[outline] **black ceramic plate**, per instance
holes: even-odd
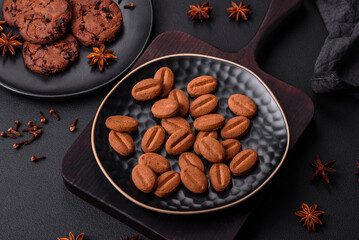
[[[251,196],[263,186],[274,174],[278,170],[285,158],[289,144],[289,132],[287,122],[279,104],[269,89],[254,73],[239,65],[225,60],[202,55],[188,54],[181,54],[163,57],[149,62],[139,67],[130,73],[115,86],[102,103],[95,118],[92,130],[92,146],[95,157],[102,171],[115,188],[126,197],[137,204],[149,209],[166,213],[183,214],[191,214],[218,210],[238,203]],[[218,79],[219,85],[215,94],[219,100],[219,108],[217,112],[223,115],[228,120],[234,116],[228,108],[227,100],[230,96],[237,93],[245,94],[252,99],[258,105],[258,115],[252,119],[250,132],[240,140],[244,149],[250,148],[256,150],[259,156],[259,163],[254,170],[243,177],[232,177],[232,185],[228,190],[221,193],[215,191],[211,186],[205,194],[196,194],[192,193],[182,186],[178,192],[170,197],[161,199],[152,194],[144,194],[133,185],[131,178],[131,172],[142,152],[141,147],[141,139],[147,129],[155,125],[160,125],[160,120],[154,118],[151,112],[151,107],[154,101],[144,102],[135,101],[131,95],[131,88],[142,79],[153,77],[157,69],[166,66],[173,70],[175,77],[175,87],[186,91],[186,87],[189,81],[200,75],[210,75]],[[126,115],[137,119],[139,123],[139,130],[132,135],[136,148],[134,155],[130,157],[123,157],[117,154],[110,146],[108,142],[108,130],[105,125],[106,118],[112,115]],[[170,161],[172,169],[179,172],[178,156],[169,156],[163,148],[160,153]],[[206,167],[206,175],[212,164],[202,159]],[[193,119],[188,115],[187,119],[192,125]]]
[[[80,49],[80,55],[78,60],[68,69],[63,72],[50,76],[44,76],[33,72],[26,67],[23,60],[21,50],[18,49],[18,53],[14,56],[0,57],[0,85],[12,91],[22,94],[34,97],[50,98],[67,97],[83,94],[100,88],[114,80],[130,67],[143,50],[150,35],[152,24],[152,7],[151,0],[133,0],[136,6],[134,9],[124,9],[123,6],[127,3],[124,1],[119,5],[123,15],[123,29],[114,42],[106,44],[106,48],[115,50],[114,54],[118,57],[116,61],[112,61],[109,67],[106,67],[101,73],[97,67],[90,67],[88,59],[86,57],[93,49],[82,46]],[[5,33],[10,32],[10,27],[6,26]],[[3,0],[0,0],[0,9],[2,9]],[[0,19],[2,19],[2,13],[0,13]],[[117,0],[113,1],[117,3]]]

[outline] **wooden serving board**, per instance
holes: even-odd
[[[236,235],[251,212],[264,196],[268,188],[266,187],[253,197],[241,204],[224,210],[212,213],[188,216],[170,215],[150,211],[136,205],[125,198],[110,184],[102,173],[96,162],[91,149],[90,136],[92,122],[90,122],[83,132],[68,151],[63,160],[61,169],[64,181],[69,190],[123,222],[149,237],[159,239],[233,239]],[[252,41],[245,47],[237,52],[232,53],[224,52],[184,32],[173,31],[164,33],[155,38],[141,57],[135,64],[132,69],[152,59],[170,54],[183,53],[195,53],[213,56],[230,60],[238,63],[248,68],[258,75],[269,87],[280,103],[287,118],[290,131],[290,147],[293,147],[312,118],[314,111],[314,107],[312,101],[304,92],[277,79],[261,70],[257,63],[256,58],[262,44],[272,31],[291,13],[301,5],[302,0],[272,0],[262,24]]]

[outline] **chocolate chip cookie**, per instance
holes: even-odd
[[[40,1],[29,1],[24,8],[21,13],[17,18],[17,24],[20,33],[23,38],[27,41],[31,43],[38,44],[47,44],[53,42],[63,36],[66,32],[67,28],[70,23],[72,19],[72,14],[70,5],[67,0],[42,0]]]
[[[9,26],[13,27],[17,27],[17,20],[19,16],[21,16],[23,10],[29,2],[29,0],[4,0],[3,5],[2,11],[3,13],[3,18],[7,23]]]
[[[70,3],[71,4],[74,18],[72,23],[71,28],[74,35],[83,45],[88,46],[99,46],[103,43],[113,41],[122,28],[122,14],[120,9],[114,1],[110,0],[71,0]]]
[[[34,72],[46,75],[51,75],[57,72],[62,71],[69,67],[71,62],[75,61],[79,54],[79,45],[77,41],[73,35],[69,34],[64,37],[51,44],[45,45],[41,45],[33,44],[27,41],[25,41],[23,48],[23,55],[26,66]]]

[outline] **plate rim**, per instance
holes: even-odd
[[[289,126],[286,117],[282,108],[275,96],[263,80],[251,70],[237,63],[224,59],[207,55],[190,53],[182,53],[180,54],[175,54],[167,55],[157,58],[151,60],[139,66],[133,70],[120,80],[109,92],[101,103],[97,111],[93,121],[91,132],[91,145],[94,156],[99,167],[107,179],[113,186],[118,191],[129,200],[137,205],[150,210],[157,212],[176,215],[189,215],[206,213],[213,212],[228,208],[238,204],[248,199],[254,195],[262,189],[274,176],[280,168],[284,162],[288,153],[289,149],[290,141],[290,137]],[[150,206],[139,201],[135,199],[130,196],[116,184],[108,174],[104,168],[97,154],[95,144],[95,139],[94,135],[95,131],[95,128],[99,114],[108,98],[120,85],[124,81],[135,72],[144,67],[154,62],[164,59],[169,58],[177,57],[180,56],[192,56],[203,57],[226,62],[235,65],[244,69],[249,72],[260,81],[272,97],[275,102],[278,106],[281,113],[283,117],[287,132],[287,142],[285,150],[281,160],[277,166],[271,174],[255,189],[250,193],[244,197],[231,203],[221,206],[213,208],[200,210],[182,211],[167,210]]]
[[[146,47],[150,39],[153,28],[153,7],[152,0],[148,0],[148,1],[150,5],[150,12],[151,16],[149,32],[148,33],[145,41],[142,47],[134,59],[130,63],[126,68],[125,68],[118,74],[107,81],[101,84],[86,90],[79,91],[71,93],[63,94],[50,95],[48,94],[41,94],[31,93],[12,87],[7,84],[4,84],[1,80],[0,82],[0,86],[7,90],[20,95],[39,99],[52,99],[69,98],[82,96],[86,94],[92,93],[112,83],[118,78],[126,72],[129,68],[133,66],[133,65],[141,55]]]

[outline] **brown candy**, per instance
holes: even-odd
[[[167,67],[161,67],[155,74],[154,79],[158,81],[162,84],[162,91],[160,95],[160,97],[167,97],[168,93],[173,89],[174,85],[174,75],[171,69]]]
[[[224,139],[239,138],[245,135],[248,131],[250,127],[250,120],[247,118],[243,116],[239,116],[229,119],[227,122],[221,130],[221,137]]]
[[[165,98],[167,99],[163,99],[159,100],[153,104],[152,109],[151,109],[154,116],[158,118],[167,118],[172,117],[177,115],[179,111],[179,105],[177,101],[176,100]]]
[[[112,130],[119,132],[125,132],[129,133],[135,131],[137,131],[138,127],[138,122],[134,118],[126,116],[118,115],[114,115],[116,116],[111,116],[107,118],[105,123],[106,127]]]
[[[168,154],[173,155],[178,155],[184,152],[190,148],[193,144],[195,139],[195,133],[190,129],[179,129],[171,135],[168,139],[166,143],[166,150]]]
[[[118,153],[121,155],[125,156],[129,156],[133,154],[135,147],[134,142],[131,136],[127,133],[122,133],[111,130],[108,138],[110,146]]]
[[[225,119],[222,115],[216,114],[207,114],[209,115],[205,115],[198,118],[193,122],[194,128],[199,131],[212,131],[220,129],[225,123]]]
[[[145,165],[137,165],[133,168],[132,173],[132,179],[136,187],[140,190],[145,193],[149,193],[153,191],[156,186],[156,184],[157,178],[155,174],[150,168]]]
[[[257,107],[255,103],[248,97],[244,95],[240,94],[236,94],[231,96],[228,100],[228,106],[231,111],[235,114],[240,116],[244,116],[250,118],[254,117],[257,113]]]
[[[198,132],[196,138],[193,148],[197,155],[201,156],[201,154],[199,148],[199,143],[202,138],[208,136],[212,137],[216,139],[218,139],[218,132],[216,131],[207,132],[203,131],[199,131],[201,132]]]
[[[216,191],[222,191],[227,190],[231,183],[231,173],[229,169],[226,164],[222,163],[215,163],[217,164],[213,164],[209,172],[209,177],[211,185]]]
[[[201,170],[196,167],[191,165],[188,165],[181,169],[180,176],[182,182],[187,189],[194,193],[203,193],[207,191],[208,189],[208,181],[206,176]]]
[[[165,139],[166,134],[165,133],[164,129],[160,126],[156,125],[148,129],[145,133],[142,139],[141,146],[142,150],[145,152],[156,152],[162,149]]]
[[[215,112],[218,108],[218,98],[214,95],[210,94],[206,94],[199,97],[193,101],[190,107],[190,113],[193,118],[197,118],[204,115]]]
[[[141,164],[148,166],[152,170],[157,174],[159,175],[170,170],[170,164],[168,160],[166,158],[159,154],[155,153],[145,153],[139,157],[138,163]]]
[[[150,78],[151,79],[146,79],[139,82],[132,88],[132,94],[133,98],[139,101],[145,101],[153,99],[160,95],[160,94],[162,90],[162,83],[154,79]]]
[[[177,116],[175,117],[163,119],[161,121],[161,125],[166,131],[169,135],[173,134],[176,131],[180,129],[191,129],[190,125],[189,124],[186,119],[185,119],[181,117]]]
[[[217,140],[211,137],[207,136],[202,138],[199,144],[199,148],[200,152],[205,159],[213,163],[215,163],[224,162],[225,158],[225,151],[223,145]]]
[[[190,96],[195,98],[202,95],[214,92],[216,89],[218,85],[218,80],[211,76],[200,76],[190,81],[187,86],[187,91],[190,95]]]
[[[194,154],[190,152],[185,152],[180,155],[178,163],[180,168],[181,169],[188,165],[192,165],[198,168],[202,171],[204,172],[205,170],[204,164],[203,163],[199,157]]]
[[[179,115],[183,117],[187,115],[190,107],[189,99],[188,98],[184,91],[183,91],[179,89],[174,89],[169,93],[168,98],[171,99],[176,100],[179,104],[180,108],[179,111]]]
[[[174,171],[168,171],[159,176],[157,180],[157,187],[155,191],[154,192],[155,195],[161,198],[163,197],[167,197],[171,195],[176,192],[179,188],[181,184],[180,174]]]
[[[245,174],[252,170],[256,165],[258,161],[258,156],[257,152],[251,149],[247,149],[247,150],[242,151],[236,155],[233,159],[230,164],[230,169],[233,175],[238,176],[244,175]]]
[[[225,152],[225,162],[230,161],[232,160],[235,155],[241,151],[242,147],[241,143],[238,140],[234,139],[228,139],[221,142],[222,146],[223,145]]]

